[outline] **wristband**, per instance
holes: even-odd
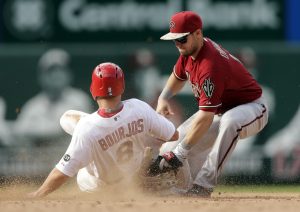
[[[173,96],[173,94],[171,90],[165,87],[161,93],[159,97],[159,99],[163,99],[168,100],[172,98]]]
[[[189,154],[190,149],[188,149],[184,148],[184,144],[182,142],[180,143],[179,143],[173,151],[173,152],[176,156],[182,160],[187,158],[188,152]]]

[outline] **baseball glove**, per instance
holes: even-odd
[[[152,150],[150,147],[146,147],[145,151],[144,152],[144,157],[142,161],[141,166],[137,173],[137,181],[139,186],[143,191],[150,192],[161,192],[165,190],[167,190],[177,185],[178,181],[176,175],[176,171],[171,170],[167,172],[159,173],[154,174],[156,175],[150,174],[150,169],[156,169],[156,163],[152,157]]]
[[[161,174],[154,176],[140,176],[140,185],[143,191],[155,193],[157,192],[162,193],[160,192],[166,191],[174,187],[178,184],[178,181],[176,177],[176,173],[174,171],[170,171],[170,172],[161,173]]]

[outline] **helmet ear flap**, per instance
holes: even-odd
[[[125,85],[124,74],[121,68],[117,65],[113,63],[102,63],[100,64],[94,68],[92,75],[92,80],[90,88],[90,91],[94,99],[96,99],[96,97],[106,97],[117,96],[122,95],[125,89]]]

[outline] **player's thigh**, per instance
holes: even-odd
[[[241,139],[246,138],[248,137],[256,134],[264,128],[268,121],[268,113],[267,109],[265,105],[256,102],[253,102],[245,104],[236,107],[228,111],[222,116],[220,124],[220,130],[223,130],[227,128],[231,128],[239,132],[239,135]]]

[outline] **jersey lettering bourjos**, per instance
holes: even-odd
[[[109,118],[102,117],[96,112],[81,119],[75,128],[71,142],[65,154],[56,166],[63,173],[71,177],[75,175],[80,169],[86,167],[89,173],[94,176],[109,184],[120,180],[127,176],[132,176],[138,169],[143,157],[144,147],[148,145],[145,140],[146,135],[152,135],[157,138],[165,140],[169,140],[175,132],[175,127],[172,123],[162,116],[158,114],[146,103],[136,99],[130,99],[123,102],[124,107],[120,112]]]
[[[208,38],[204,38],[204,43],[202,48],[194,61],[190,56],[186,57],[181,55],[178,59],[173,71],[174,75],[180,80],[189,80],[195,97],[198,101],[199,109],[217,113],[222,113],[238,105],[253,101],[261,96],[262,92],[261,88],[253,77],[245,68],[239,60],[213,41]]]
[[[104,152],[115,144],[125,139],[125,138],[129,138],[137,134],[144,132],[144,119],[137,119],[139,120],[135,120],[130,123],[126,123],[128,124],[126,126],[122,126],[115,130],[110,134],[108,134],[103,138],[101,138],[98,142]]]

